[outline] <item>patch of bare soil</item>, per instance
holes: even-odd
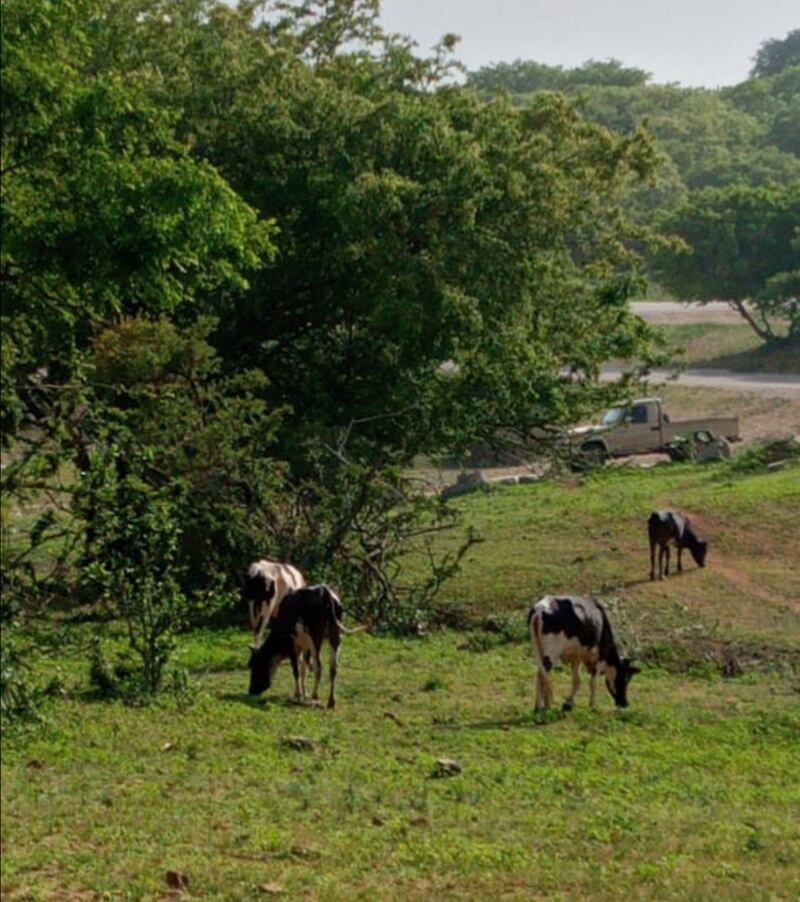
[[[739,416],[742,445],[766,438],[785,437],[800,433],[800,395],[781,397],[771,397],[763,394],[729,390],[696,388],[677,385],[659,386],[659,392],[672,419],[701,418],[705,416]]]
[[[800,598],[784,595],[778,598],[775,594],[767,590],[756,581],[732,559],[723,555],[720,547],[714,547],[713,552],[713,569],[737,589],[759,601],[770,603],[779,603],[800,612]],[[716,530],[716,525],[711,518],[697,512],[684,510],[683,512],[690,520],[693,526],[697,528],[701,537],[713,536]]]

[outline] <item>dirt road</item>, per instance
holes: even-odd
[[[653,370],[648,380],[652,385],[673,384],[690,387],[702,387],[761,393],[777,397],[800,397],[800,375],[761,373],[739,373],[725,370],[707,369],[686,369],[676,379],[670,370]],[[602,377],[603,381],[613,381],[623,372],[623,368],[618,366],[608,366],[603,368]]]

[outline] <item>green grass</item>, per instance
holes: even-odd
[[[689,621],[696,624],[703,636],[788,650],[800,648],[800,575],[794,562],[800,558],[800,471],[797,467],[777,472],[741,475],[728,465],[702,467],[666,465],[647,470],[632,466],[586,479],[498,489],[491,493],[471,496],[460,502],[468,520],[486,540],[470,552],[460,574],[445,587],[445,597],[476,612],[515,611],[528,600],[549,592],[596,592],[619,600],[633,636],[640,645],[671,638],[674,630]],[[687,554],[683,575],[654,585],[650,583],[646,519],[653,508],[673,507],[690,513],[710,542],[709,567],[699,571]]]
[[[680,466],[606,473],[587,479],[503,488],[459,500],[465,516],[486,538],[443,594],[478,621],[493,613],[495,631],[445,631],[416,640],[345,637],[336,712],[290,705],[291,677],[286,664],[265,699],[246,696],[247,630],[197,632],[183,638],[178,655],[198,683],[196,702],[182,711],[170,700],[143,709],[92,699],[87,686],[87,643],[102,629],[119,642],[115,625],[46,626],[35,671],[49,678],[59,671],[65,695],[50,702],[45,725],[4,737],[2,765],[2,899],[167,899],[169,869],[187,874],[192,899],[231,900],[265,897],[347,899],[490,898],[794,899],[800,894],[800,696],[798,692],[800,469],[744,474],[729,466]],[[574,713],[533,717],[533,668],[523,630],[527,602],[546,591],[598,590],[608,602],[618,636],[626,648],[644,653],[645,669],[630,685],[631,708],[618,713],[603,690],[596,713],[588,710],[585,679]],[[708,568],[650,584],[643,522],[652,507],[669,504],[697,513],[712,541]],[[458,760],[463,772],[443,779],[433,776],[439,756]],[[736,679],[721,677],[719,651],[736,656]],[[300,735],[313,740],[313,750],[288,748],[284,740]],[[563,697],[570,678],[562,669],[556,675],[557,699]]]
[[[446,634],[412,642],[351,637],[342,658],[340,706],[334,714],[285,704],[291,685],[285,670],[266,702],[247,699],[242,667],[212,672],[244,651],[243,634],[193,639],[194,664],[208,668],[197,703],[183,715],[167,707],[136,709],[72,697],[58,706],[48,731],[24,745],[7,745],[3,758],[3,898],[52,898],[56,890],[106,893],[110,898],[155,899],[166,890],[166,870],[185,872],[196,898],[237,900],[256,896],[259,884],[279,885],[289,897],[359,898],[566,897],[790,898],[800,890],[800,785],[796,753],[800,716],[797,693],[782,682],[679,678],[651,668],[631,685],[632,708],[618,713],[604,697],[596,714],[587,710],[585,690],[574,714],[534,720],[531,712],[533,670],[525,646],[508,645],[480,654],[458,650],[459,636]],[[455,757],[464,771],[444,780],[432,777],[436,757]],[[282,741],[300,733],[315,742],[314,751],[288,750]]]

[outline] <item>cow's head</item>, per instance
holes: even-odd
[[[697,542],[692,545],[690,549],[696,564],[700,567],[704,567],[708,548],[708,542],[706,541],[697,540]]]
[[[617,706],[623,708],[628,707],[627,692],[628,684],[634,675],[640,672],[640,669],[632,665],[629,658],[621,658],[616,666],[607,666],[605,673],[606,685]]]
[[[250,681],[248,691],[250,695],[259,695],[269,688],[273,677],[283,657],[269,636],[261,645],[250,645],[250,657],[248,665],[250,672]]]

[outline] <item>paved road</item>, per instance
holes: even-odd
[[[647,321],[656,324],[685,324],[707,322],[740,324],[744,325],[745,321],[738,312],[729,306],[726,302],[714,301],[703,304],[696,303],[641,301],[630,303],[632,311]]]
[[[668,382],[679,385],[765,393],[775,396],[790,397],[800,397],[800,375],[783,374],[741,373],[726,370],[708,369],[686,369],[675,380],[670,370],[653,370],[648,380],[653,386]],[[602,375],[603,381],[613,381],[622,373],[623,367],[604,367]]]

